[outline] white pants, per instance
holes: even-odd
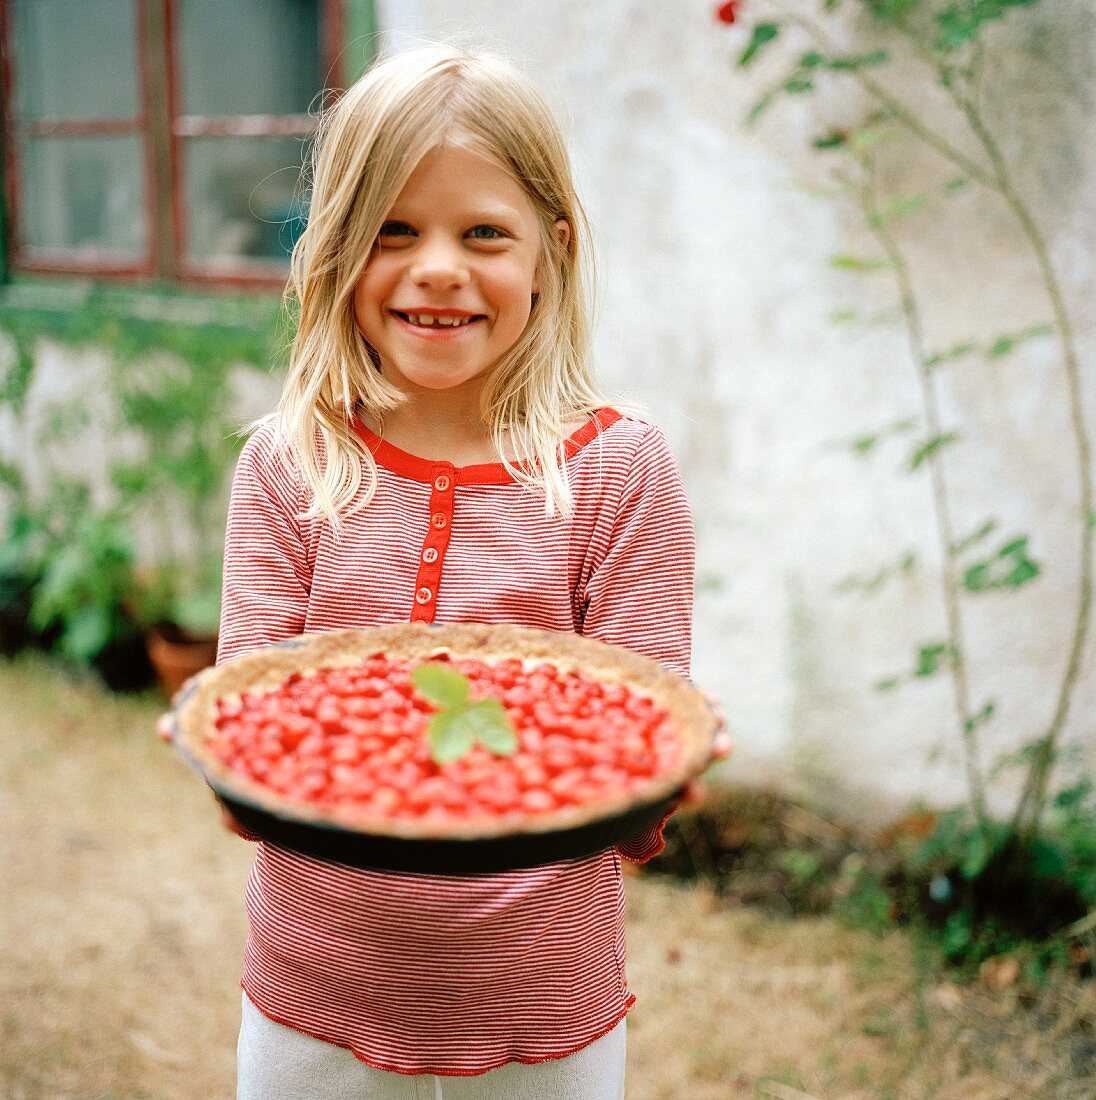
[[[511,1063],[475,1077],[409,1075],[378,1070],[356,1059],[350,1051],[314,1038],[268,1019],[244,995],[238,1050],[237,1100],[624,1100],[626,1020],[622,1020],[612,1031],[569,1057],[536,1064]]]

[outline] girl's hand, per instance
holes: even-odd
[[[220,811],[222,823],[226,829],[238,836],[248,840],[256,840],[256,837],[239,824],[219,798],[214,795]],[[155,726],[157,736],[166,743],[172,743],[175,725],[172,713],[164,713],[157,718]]]
[[[165,743],[172,743],[174,732],[174,719],[170,713],[164,713],[157,718],[155,727],[157,736]]]
[[[707,702],[717,719],[717,728],[713,740],[712,762],[725,758],[731,751],[733,747],[733,741],[727,730],[725,712],[721,700],[711,692],[704,691],[703,694]]]
[[[705,697],[716,716],[718,724],[713,740],[710,762],[713,763],[727,757],[733,749],[733,740],[726,727],[724,710],[721,701],[714,695],[708,692],[704,692]],[[703,780],[699,778],[690,781],[686,786],[680,805],[687,807],[694,807],[703,804],[707,795],[707,787]]]
[[[221,800],[214,795],[220,811],[222,823],[225,828],[237,836],[247,840],[254,841],[258,839],[255,835],[246,830],[235,818]]]

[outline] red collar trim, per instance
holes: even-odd
[[[373,455],[378,465],[396,474],[419,482],[432,483],[441,471],[449,473],[457,485],[492,485],[509,484],[515,480],[503,463],[480,464],[457,467],[442,460],[428,460],[402,450],[378,436],[355,417],[353,426]],[[565,458],[569,460],[610,425],[621,419],[621,414],[613,408],[602,408],[593,414],[590,419],[572,434],[564,443]]]

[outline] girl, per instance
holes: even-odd
[[[310,219],[292,257],[292,289],[300,317],[280,408],[247,441],[234,478],[227,533],[220,662],[299,633],[415,620],[504,622],[588,635],[644,653],[685,676],[689,667],[694,548],[690,513],[675,464],[659,429],[610,408],[595,386],[589,364],[582,272],[588,235],[558,128],[543,102],[519,73],[497,59],[436,45],[379,63],[332,107],[321,123],[314,160]],[[623,1096],[626,1014],[634,1002],[625,982],[622,859],[645,861],[663,847],[660,828],[594,857],[487,877],[434,877],[353,870],[260,842],[250,878],[238,1071],[240,1100],[407,1097],[615,1100]]]

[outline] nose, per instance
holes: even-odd
[[[436,289],[455,289],[466,285],[469,279],[469,271],[457,245],[445,239],[436,237],[423,240],[419,244],[409,274],[416,285]]]

